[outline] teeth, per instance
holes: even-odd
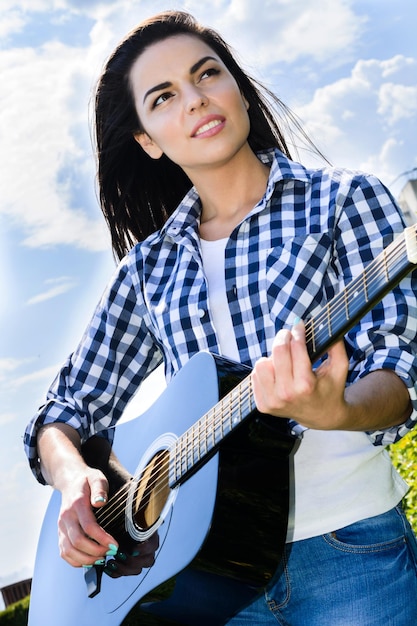
[[[221,124],[221,121],[219,120],[214,120],[206,124],[199,128],[195,135],[197,135],[201,134]]]

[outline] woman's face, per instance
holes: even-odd
[[[246,103],[234,78],[215,52],[197,37],[190,35],[177,35],[153,44],[140,55],[133,65],[129,76],[135,104],[143,132],[136,134],[135,138],[152,158],[158,158],[164,153],[184,170],[192,180],[192,175],[197,169],[218,167],[228,162],[245,146],[249,132],[249,120]]]

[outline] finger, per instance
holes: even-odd
[[[98,560],[103,558],[103,548],[94,542],[83,542],[77,539],[77,534],[72,528],[71,537],[67,535],[61,534],[59,542],[60,552],[61,557],[68,563],[74,567],[79,567],[83,565],[90,565]],[[84,535],[80,529],[80,531],[80,537]]]
[[[255,365],[253,372],[255,398],[262,402],[262,397],[268,405],[270,399],[278,392],[289,389],[292,383],[292,368],[290,344],[291,340],[291,334],[289,330],[282,329],[276,335],[272,345],[270,358],[261,358]]]
[[[159,536],[156,531],[148,540],[136,545],[130,553],[125,553],[122,551],[118,551],[113,560],[109,560],[106,564],[105,573],[114,578],[121,576],[137,575],[141,572],[143,568],[149,568],[155,563],[155,554],[159,546]]]
[[[305,332],[305,326],[303,322],[298,319],[292,328],[291,335],[292,340],[290,345],[293,369],[294,391],[298,394],[302,394],[311,392],[315,384],[315,375],[312,368],[312,364],[307,350]]]
[[[141,555],[137,557],[131,557],[124,555],[125,560],[121,558],[120,554],[113,560],[109,560],[106,564],[105,573],[114,578],[125,576],[137,575],[141,572],[143,568],[148,568],[154,565],[155,561],[155,553],[145,555]]]
[[[108,497],[108,482],[104,475],[103,475],[89,479],[91,497],[90,495],[91,504],[94,508],[98,508],[103,506],[107,503]]]
[[[274,388],[275,384],[275,371],[271,358],[261,358],[256,362],[251,375],[252,387],[256,405],[259,411],[263,412],[267,412],[269,396]]]
[[[274,367],[275,383],[274,388],[270,390],[275,396],[276,400],[281,399],[277,407],[281,404],[291,400],[293,396],[295,371],[295,365],[292,345],[294,342],[293,332],[287,329],[282,329],[276,335],[272,345],[271,358]]]
[[[274,367],[276,378],[283,380],[282,376],[292,378],[292,365],[291,348],[290,346],[292,339],[291,331],[287,329],[281,329],[276,335],[273,341],[271,352],[271,357]]]
[[[327,357],[316,371],[317,376],[322,376],[327,375],[330,369],[335,380],[346,380],[349,366],[349,360],[347,354],[345,345],[343,340],[341,340],[332,345],[328,350]]]
[[[103,558],[106,555],[113,555],[117,552],[118,546],[117,541],[99,525],[90,507],[78,510],[78,517],[70,517],[63,514],[59,522],[60,536],[61,556],[66,560],[72,564],[76,563],[78,566],[91,564],[99,558]]]

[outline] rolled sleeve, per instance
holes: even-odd
[[[417,420],[417,395],[416,391],[417,377],[417,359],[415,354],[409,346],[404,346],[401,348],[394,348],[383,350],[379,350],[370,357],[365,360],[359,377],[362,377],[371,372],[382,369],[389,369],[396,373],[406,386],[409,394],[412,408],[412,412],[406,421],[402,424],[381,430],[371,431],[367,433],[374,445],[389,445],[398,441],[412,430],[416,424]]]
[[[129,270],[129,264],[126,260],[120,266],[99,304],[77,349],[66,361],[49,389],[46,402],[28,424],[24,437],[24,445],[31,469],[39,482],[46,483],[41,472],[37,449],[37,433],[43,425],[59,422],[68,424],[77,431],[82,443],[94,435],[102,436],[112,441],[112,432],[126,405],[144,378],[158,366],[162,359],[156,344],[148,329],[145,308],[142,304],[141,298],[133,286]]]
[[[374,445],[387,445],[398,441],[414,427],[417,420],[417,396],[416,392],[417,372],[417,272],[413,271],[406,277],[369,312],[345,337],[350,360],[349,384],[373,371],[387,369],[394,371],[403,381],[408,390],[412,407],[412,414],[402,425],[367,433]],[[351,187],[351,194],[346,194],[342,216],[339,222],[340,232],[338,238],[338,258],[346,283],[363,271],[367,264],[381,252],[404,228],[403,220],[393,198],[380,181],[370,176],[364,176],[356,180],[357,184]]]

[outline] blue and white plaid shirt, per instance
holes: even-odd
[[[379,180],[363,173],[331,168],[312,170],[288,160],[279,150],[260,153],[259,158],[272,166],[265,196],[235,229],[228,240],[225,255],[225,276],[228,301],[241,362],[252,366],[261,356],[268,355],[276,332],[297,316],[304,319],[316,314],[336,293],[356,276],[405,226],[392,197]],[[197,192],[192,189],[162,229],[134,247],[120,264],[101,301],[77,349],[68,359],[49,390],[46,403],[27,427],[25,445],[34,474],[42,482],[36,447],[36,432],[41,425],[55,421],[65,422],[77,429],[83,441],[114,426],[143,379],[164,360],[167,381],[196,353],[203,350],[220,353],[209,307],[207,286],[202,265],[198,231],[201,206]],[[388,368],[394,370],[408,386],[414,410],[405,425],[369,434],[374,444],[387,444],[397,440],[411,429],[417,419],[417,398],[414,386],[417,379],[417,276],[414,272],[406,278],[345,337],[350,360],[349,383],[373,370]]]

